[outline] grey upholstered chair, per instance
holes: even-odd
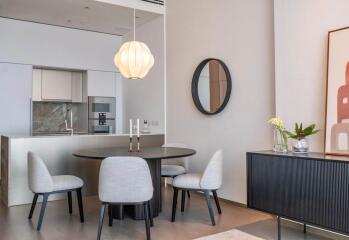
[[[37,155],[31,152],[28,152],[28,182],[30,190],[34,193],[34,196],[32,204],[29,215],[29,219],[31,219],[36,205],[37,200],[39,195],[43,195],[43,200],[39,217],[38,221],[37,230],[40,231],[42,224],[47,203],[49,195],[59,193],[67,192],[68,198],[69,213],[72,214],[72,191],[76,191],[77,195],[78,202],[80,215],[80,221],[84,222],[83,206],[82,201],[81,190],[83,186],[83,182],[80,178],[73,176],[69,175],[51,176],[46,166],[41,158]]]
[[[188,160],[187,156],[182,158],[164,159],[162,161],[161,172],[161,176],[164,177],[170,177],[172,178],[182,174],[187,173],[186,172],[188,168]],[[163,147],[173,147],[184,148],[188,147],[184,144],[178,143],[168,143],[163,145]]]
[[[182,174],[186,173],[188,169],[188,157],[184,157],[182,158],[163,159],[162,161],[161,170],[161,176],[165,178],[173,178]],[[184,144],[180,143],[167,143],[163,145],[163,147],[186,148],[188,147]],[[188,198],[190,198],[190,194],[187,190]],[[185,199],[185,196],[181,197],[183,198],[184,197]],[[182,193],[185,194],[185,192]]]
[[[112,205],[143,205],[145,222],[146,227],[147,239],[150,240],[150,226],[153,226],[153,222],[152,211],[150,201],[153,196],[153,186],[150,171],[147,163],[144,159],[136,157],[109,157],[102,161],[99,177],[99,198],[102,203],[100,210],[97,238],[99,240],[101,236],[101,234],[104,216],[106,206],[109,205],[110,209],[109,216],[109,225],[112,226],[112,215],[111,210]]]
[[[176,209],[177,205],[178,191],[182,189],[182,211],[184,211],[184,197],[183,191],[189,191],[187,190],[196,191],[203,191],[205,195],[212,224],[215,225],[215,221],[213,212],[211,204],[210,193],[212,192],[214,197],[219,214],[221,214],[221,210],[218,197],[216,191],[221,187],[222,181],[222,175],[223,167],[222,169],[223,161],[223,157],[222,150],[217,150],[214,154],[207,166],[203,174],[188,173],[175,177],[172,184],[174,189],[173,201],[172,216],[172,222],[176,221],[175,220]]]

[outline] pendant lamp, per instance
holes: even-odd
[[[133,41],[129,41],[124,43],[116,54],[114,58],[114,62],[123,77],[129,79],[141,79],[145,77],[154,64],[154,58],[150,50],[146,44],[142,42],[135,40],[135,31],[136,27],[135,20],[136,22],[135,8],[134,11],[134,37]]]

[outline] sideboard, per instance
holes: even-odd
[[[271,151],[261,151],[257,152],[247,152],[247,207],[272,214],[278,216],[278,239],[281,239],[280,224],[280,218],[283,218],[299,222],[304,224],[304,230],[306,233],[306,224],[347,235],[349,235],[349,157],[337,156],[330,156],[320,153],[296,154],[290,153],[282,154]]]

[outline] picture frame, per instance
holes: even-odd
[[[328,32],[327,64],[326,98],[325,129],[324,150],[325,154],[332,155],[336,155],[349,156],[349,43],[349,27],[337,29]]]

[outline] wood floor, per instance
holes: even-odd
[[[217,225],[214,227],[210,225],[210,221],[205,201],[202,195],[198,194],[191,194],[191,199],[186,202],[186,209],[184,215],[178,211],[175,224],[170,222],[171,213],[172,191],[171,187],[168,187],[163,190],[163,211],[159,217],[155,218],[155,225],[151,230],[152,240],[192,239],[225,231],[235,228],[263,239],[276,239],[276,221],[269,215],[245,208],[235,206],[226,202],[221,202],[223,214],[218,215],[215,207],[216,219]],[[50,202],[49,201],[41,233],[35,230],[40,204],[38,204],[32,220],[27,219],[30,207],[29,205],[7,208],[1,204],[0,207],[0,240],[68,240],[75,239],[92,240],[96,238],[97,218],[100,204],[96,197],[84,198],[85,224],[80,224],[76,198],[74,194],[73,205],[73,213],[70,217],[68,210],[67,201],[58,201]],[[108,227],[107,218],[105,218],[104,226],[102,234],[102,239],[106,240],[117,239],[145,239],[145,229],[143,221],[137,221],[127,218],[123,221],[115,220],[113,227]],[[292,227],[283,226],[283,239],[289,239],[294,240],[298,239],[317,240],[321,240],[330,239],[311,234],[304,235],[301,231]]]

